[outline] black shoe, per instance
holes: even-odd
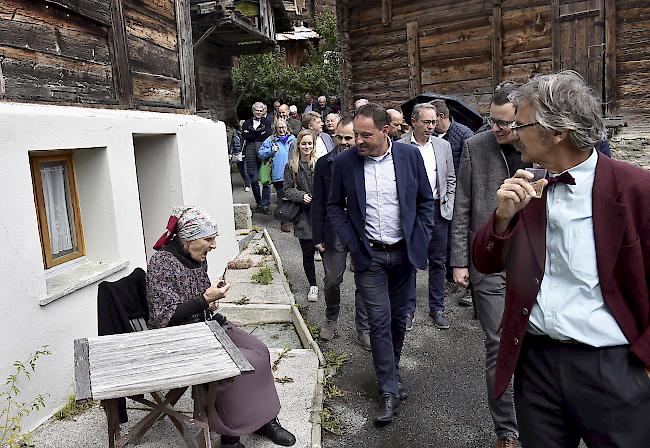
[[[259,204],[257,204],[254,210],[252,211],[254,212],[258,212],[256,213],[262,212],[263,209],[261,205]]]
[[[400,399],[397,397],[389,393],[384,393],[381,397],[379,405],[375,412],[374,417],[374,421],[376,425],[384,425],[389,424],[398,413],[398,411],[400,404]]]
[[[291,446],[295,444],[296,440],[293,434],[292,434],[281,426],[277,418],[276,418],[266,424],[259,429],[254,432],[257,434],[262,435],[267,437],[274,443],[278,445],[285,446]]]
[[[441,329],[449,329],[449,323],[448,319],[444,316],[443,311],[431,311],[429,314],[432,319],[433,319],[434,325],[436,328]]]
[[[261,211],[264,215],[271,215],[272,213],[270,209],[270,207],[263,207],[262,206]]]
[[[404,382],[399,372],[397,372],[397,383],[398,395],[400,400],[404,400],[408,398],[408,388]]]
[[[245,448],[245,447],[241,442],[237,442],[233,444],[223,444],[223,443],[219,446],[222,448]]]

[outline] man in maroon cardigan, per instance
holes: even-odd
[[[643,448],[650,446],[650,298],[650,172],[604,157],[593,149],[602,135],[601,105],[580,76],[574,71],[536,77],[520,89],[514,99],[517,105],[516,122],[511,128],[519,137],[523,161],[536,163],[549,171],[549,178],[539,181],[544,187],[541,198],[535,198],[531,172],[518,170],[514,177],[505,180],[497,193],[497,210],[477,234],[472,245],[473,262],[480,272],[491,273],[507,270],[506,298],[494,393],[499,397],[508,385],[514,372],[514,396],[521,441],[525,448],[576,448],[582,438],[589,447]]]

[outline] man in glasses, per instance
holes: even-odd
[[[581,438],[588,447],[647,447],[650,440],[650,298],[650,202],[647,197],[650,186],[650,172],[626,163],[609,159],[593,148],[601,141],[604,127],[601,100],[578,73],[570,71],[534,77],[511,97],[517,106],[516,122],[511,128],[518,136],[523,160],[536,163],[548,171],[549,177],[541,182],[543,190],[540,198],[530,183],[534,174],[521,170],[505,180],[495,195],[497,208],[477,232],[472,247],[472,259],[477,269],[486,273],[507,270],[506,302],[494,386],[497,398],[507,388],[514,373],[514,398],[522,444],[527,448],[563,447],[578,448]]]
[[[513,404],[512,390],[509,386],[499,400],[494,397],[495,366],[500,340],[500,324],[504,309],[505,297],[505,272],[484,275],[478,272],[470,261],[470,247],[474,234],[491,215],[496,207],[495,193],[505,178],[511,177],[522,164],[520,154],[513,145],[518,137],[509,129],[515,119],[516,108],[508,97],[518,86],[509,82],[504,82],[495,89],[490,108],[490,129],[479,133],[465,141],[459,168],[451,237],[451,262],[454,280],[457,285],[467,288],[471,280],[476,313],[485,336],[487,396],[489,408],[497,437],[497,448],[517,448],[518,429]]]
[[[433,219],[435,224],[428,248],[429,292],[429,315],[433,320],[435,327],[439,329],[449,329],[449,322],[444,313],[445,284],[446,272],[446,256],[449,222],[452,218],[456,185],[456,179],[450,143],[433,135],[437,122],[437,110],[431,103],[422,103],[415,106],[412,113],[413,132],[405,135],[399,142],[414,145],[419,149],[424,161],[428,179],[432,189],[435,203]],[[412,328],[414,320],[415,302],[408,314],[407,330]]]

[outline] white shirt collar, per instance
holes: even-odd
[[[377,162],[381,161],[390,155],[392,156],[392,141],[389,137],[388,140],[388,149],[384,155],[375,157],[371,156],[368,157],[370,158]]]
[[[595,174],[596,164],[597,166],[598,154],[596,149],[592,149],[592,153],[586,160],[579,164],[567,170],[565,170],[571,174],[575,181],[575,185],[567,185],[571,191],[578,187],[584,182]],[[559,176],[562,172],[557,174],[550,174],[551,177]]]

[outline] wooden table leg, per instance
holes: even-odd
[[[204,425],[200,442],[202,447],[209,448],[211,447],[210,435],[208,417],[208,402],[206,389],[209,387],[205,385],[196,385],[192,387],[192,394],[194,406],[194,419],[204,423]]]
[[[118,399],[112,399],[110,400],[105,400],[101,401],[101,405],[102,405],[105,411],[107,422],[109,444],[109,448],[115,448],[115,442],[120,439],[119,415],[118,410]]]

